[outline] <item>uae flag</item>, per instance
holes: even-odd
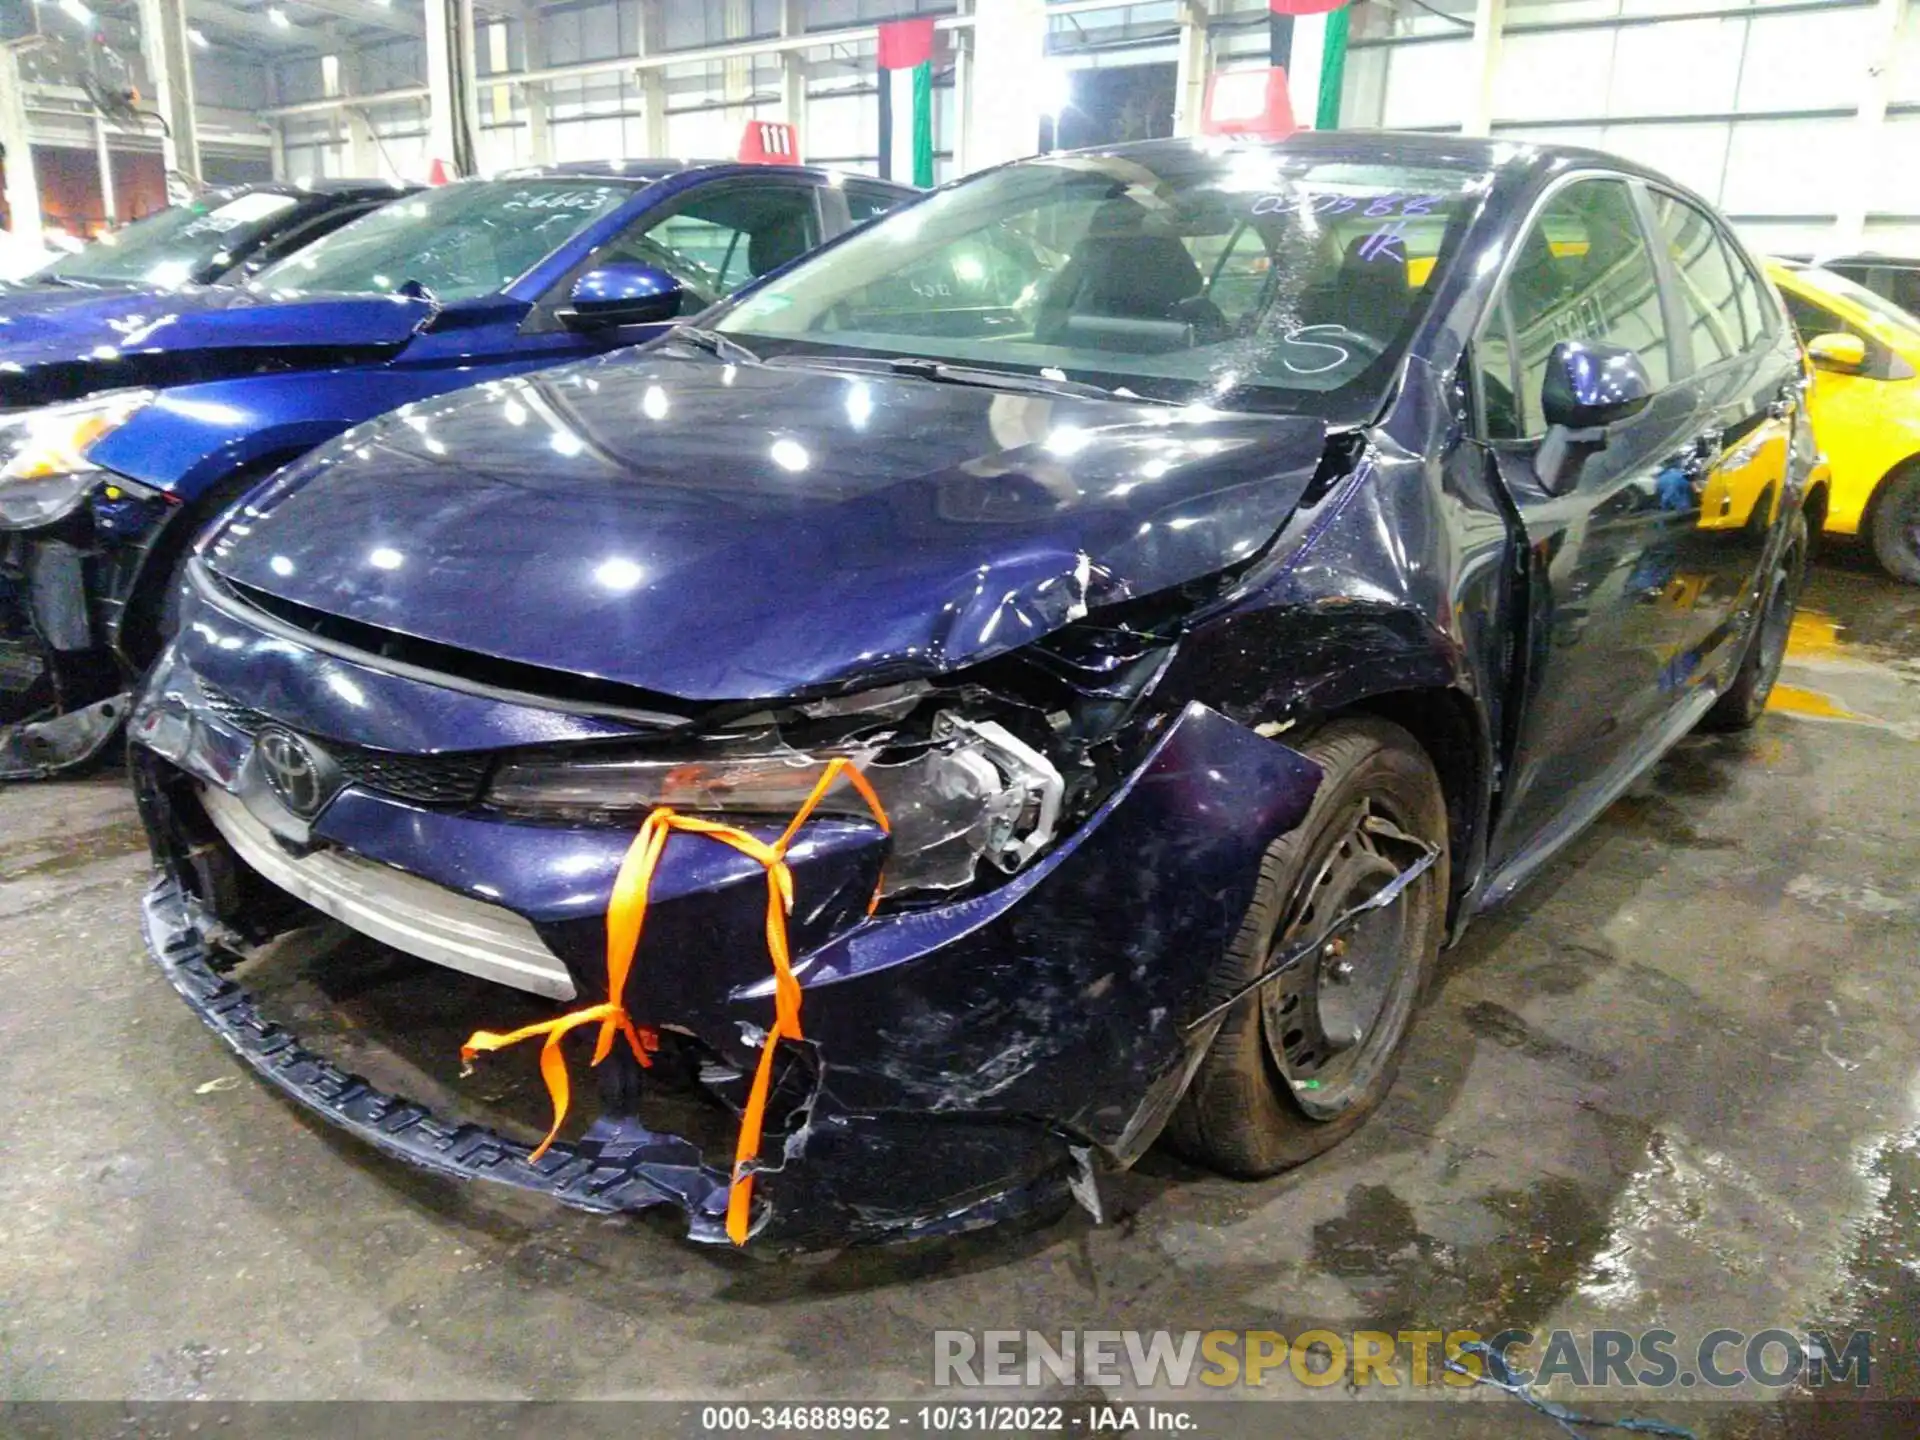
[[[1326,14],[1315,110],[1315,129],[1338,129],[1346,58],[1349,41],[1350,0],[1269,0],[1271,64],[1286,70],[1293,69],[1294,18]]]
[[[878,37],[878,60],[880,72],[880,172],[885,178],[906,181],[925,187],[934,183],[932,64],[935,22],[928,18],[881,24]]]

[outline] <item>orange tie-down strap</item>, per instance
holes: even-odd
[[[628,977],[643,930],[652,879],[671,832],[684,831],[720,841],[751,857],[767,870],[766,940],[775,978],[775,1021],[767,1034],[741,1120],[729,1195],[726,1230],[735,1245],[744,1244],[748,1234],[754,1165],[758,1157],[777,1044],[782,1039],[801,1041],[801,989],[792,971],[786,921],[793,904],[793,878],[785,857],[790,844],[841,774],[846,775],[885,832],[891,829],[883,807],[866,777],[845,758],[835,758],[825,768],[815,786],[776,841],[769,845],[741,829],[679,813],[663,805],[650,813],[622,861],[607,912],[607,1001],[507,1033],[476,1031],[461,1048],[463,1062],[544,1034],[540,1066],[555,1112],[551,1129],[529,1158],[536,1161],[554,1142],[569,1110],[571,1090],[561,1039],[578,1026],[598,1022],[601,1028],[591,1063],[596,1067],[610,1055],[616,1036],[624,1036],[637,1061],[646,1068],[659,1043],[656,1031],[634,1025],[624,1003]],[[880,898],[877,886],[869,914]]]

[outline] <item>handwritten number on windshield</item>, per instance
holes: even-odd
[[[1445,197],[1436,194],[1392,192],[1370,197],[1334,192],[1309,192],[1299,196],[1282,193],[1267,194],[1257,197],[1250,206],[1250,214],[1259,216],[1292,211],[1303,197],[1315,216],[1334,216],[1357,212],[1366,219],[1404,219],[1429,215]]]

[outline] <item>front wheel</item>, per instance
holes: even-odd
[[[1734,731],[1752,727],[1763,713],[1784,661],[1793,619],[1805,577],[1810,530],[1803,514],[1793,515],[1786,540],[1769,576],[1746,652],[1732,682],[1700,723],[1708,731]]]
[[[1888,478],[1874,501],[1868,537],[1878,563],[1891,577],[1910,584],[1920,584],[1920,462],[1912,462]]]
[[[1319,934],[1335,919],[1387,886],[1430,844],[1439,858],[1394,901],[1370,913],[1318,953],[1240,1001],[1229,1011],[1167,1130],[1168,1141],[1187,1157],[1235,1176],[1262,1177],[1298,1164],[1343,1140],[1379,1106],[1397,1072],[1416,1006],[1433,969],[1443,937],[1449,880],[1447,813],[1441,785],[1427,754],[1404,729],[1380,719],[1356,718],[1332,722],[1300,747],[1325,770],[1322,783],[1303,824],[1268,847],[1249,910],[1216,975],[1210,994],[1223,999],[1255,980],[1283,951]]]

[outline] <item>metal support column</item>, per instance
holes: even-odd
[[[804,51],[784,51],[780,56],[782,88],[782,120],[794,129],[795,155],[805,158],[805,123],[808,83],[808,67]],[[804,0],[782,0],[780,34],[786,39],[804,32]]]
[[[554,163],[550,127],[550,90],[545,84],[532,84],[525,87],[523,102],[526,108],[529,133],[528,138],[530,164],[547,165]],[[549,62],[542,12],[536,3],[522,8],[521,14],[525,67],[530,70],[545,67]]]
[[[436,161],[455,168],[457,160],[455,138],[458,118],[455,78],[458,61],[454,31],[453,5],[450,0],[426,0],[424,41],[428,95],[428,140],[426,150],[429,165]]]
[[[647,155],[654,158],[666,157],[668,152],[667,87],[664,69],[656,68],[645,69],[640,75]],[[664,20],[661,11],[663,0],[640,0],[639,47],[641,56],[651,56],[664,48]]]
[[[964,176],[972,170],[970,137],[975,38],[972,28],[949,30],[948,37],[954,59],[952,104],[953,134],[946,137],[952,153],[950,177]],[[961,14],[971,13],[970,0],[959,0]]]
[[[474,150],[468,166],[462,167],[470,173],[478,173],[483,168],[478,151],[481,134],[479,103],[478,64],[478,20],[474,0],[459,0],[455,17],[455,45],[458,104],[464,130]]]
[[[118,224],[117,195],[112,165],[112,159],[107,127],[103,119],[96,115],[93,124],[97,164],[100,177],[100,191],[103,215],[109,228]]]
[[[1180,27],[1177,43],[1173,128],[1176,136],[1194,136],[1200,133],[1209,63],[1208,23],[1210,12],[1208,0],[1181,0],[1178,9]]]
[[[141,51],[156,91],[156,106],[165,124],[162,140],[163,163],[168,172],[180,174],[193,186],[200,184],[200,162],[191,57],[185,0],[138,0]]]
[[[1506,0],[1477,0],[1468,64],[1463,68],[1469,86],[1462,118],[1462,133],[1472,136],[1485,136],[1491,133],[1494,81],[1501,54]]]
[[[5,189],[11,233],[38,246],[43,227],[37,178],[32,157],[25,103],[16,49],[0,44],[0,149],[4,149]]]
[[[754,61],[751,56],[725,60],[722,65],[722,94],[729,106],[743,104],[749,100],[753,92],[753,75]],[[746,39],[752,32],[752,0],[724,0],[722,15],[724,40],[731,41]]]
[[[1047,14],[1042,0],[978,0],[975,9],[975,65],[973,69],[968,164],[975,170],[1034,154],[1038,148],[1044,103],[1050,93],[1046,71]]]
[[[1853,138],[1844,146],[1836,147],[1834,158],[1842,173],[1832,245],[1836,253],[1862,249],[1874,185],[1884,166],[1912,164],[1908,156],[1881,154],[1885,139],[1885,119],[1898,47],[1910,0],[1879,0],[1867,43]]]

